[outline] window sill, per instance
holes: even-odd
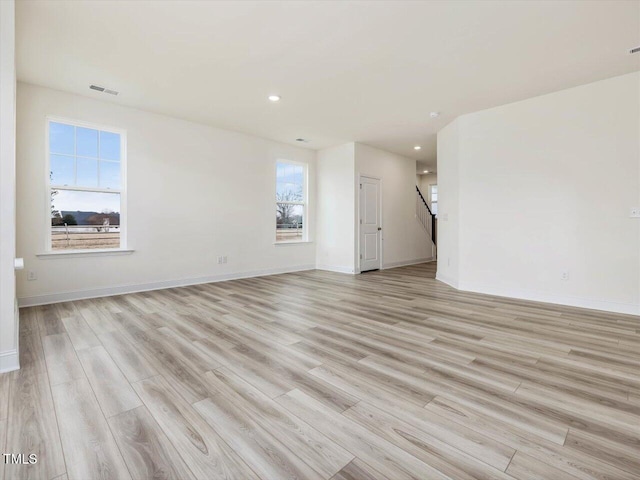
[[[57,258],[82,257],[89,256],[101,256],[124,255],[128,255],[133,253],[134,249],[89,249],[85,250],[65,250],[48,252],[36,254],[38,258],[46,259]]]
[[[311,244],[314,242],[310,241],[292,241],[288,242],[274,242],[274,246],[278,246],[297,245]]]

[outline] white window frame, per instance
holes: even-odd
[[[46,115],[45,149],[46,153],[45,169],[46,201],[45,217],[47,222],[45,232],[45,255],[85,254],[95,254],[124,251],[122,252],[131,252],[127,247],[127,181],[126,177],[127,167],[127,132],[123,129],[61,117]],[[51,122],[64,124],[76,127],[87,128],[116,134],[120,135],[120,173],[121,185],[119,189],[92,187],[65,186],[52,188],[50,174],[51,170],[50,147],[50,126]],[[77,191],[84,191],[102,193],[120,193],[120,246],[116,248],[92,249],[75,249],[53,250],[52,245],[51,220],[51,189]]]
[[[290,241],[277,241],[277,222],[274,234],[274,243],[277,245],[292,245],[309,242],[309,238],[308,234],[309,230],[308,226],[309,222],[308,213],[308,181],[309,169],[308,164],[285,159],[277,159],[274,165],[274,196],[275,204],[285,204],[302,205],[303,209],[303,223],[302,240]],[[278,181],[277,172],[277,163],[283,163],[303,167],[303,201],[277,201],[277,185]]]

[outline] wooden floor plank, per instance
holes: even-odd
[[[93,331],[95,335],[100,335],[105,333],[117,331],[118,329],[118,324],[114,322],[106,307],[104,299],[94,299],[92,300],[86,300],[78,302],[78,311],[82,317]]]
[[[425,407],[443,418],[448,418],[490,438],[503,442],[522,452],[558,469],[585,480],[591,480],[624,479],[629,480],[639,478],[635,474],[626,472],[591,455],[586,455],[576,450],[566,448],[538,435],[536,429],[530,429],[525,425],[515,426],[510,423],[504,422],[473,408],[453,401],[445,397],[437,397]]]
[[[10,394],[11,375],[7,374],[4,375],[0,374],[0,421],[6,420],[8,415],[8,410]]]
[[[276,402],[228,370],[223,368],[215,372],[207,372],[206,377],[209,386],[214,394],[209,397],[214,403],[217,397],[222,396],[239,410],[244,418],[249,418],[266,431],[271,433],[292,452],[325,478],[331,477],[354,458],[350,453],[290,413]]]
[[[101,345],[100,342],[92,330],[82,316],[78,315],[74,316],[70,316],[62,319],[62,321],[74,347],[77,350]]]
[[[617,402],[610,401],[608,405],[603,405],[590,398],[582,398],[578,395],[567,393],[559,389],[548,388],[539,384],[530,384],[523,382],[517,390],[516,395],[532,400],[548,407],[564,411],[569,415],[589,421],[595,421],[610,426],[616,430],[626,431],[630,435],[640,438],[640,408],[625,404],[626,402]]]
[[[502,472],[508,467],[515,450],[511,450],[511,456],[502,458],[502,462],[495,466],[491,466],[492,459],[478,454],[479,449],[458,449],[425,431],[377,408],[369,405],[364,401],[346,411],[345,415],[379,436],[391,442],[452,478],[462,480],[485,479],[496,479],[508,480],[508,476]],[[477,453],[475,457],[469,454]]]
[[[5,465],[5,475],[6,479],[51,478],[65,473],[65,466],[48,378],[46,374],[36,375],[20,371],[11,372],[11,392],[7,425],[6,448],[3,452],[12,453],[37,454],[38,463],[28,465],[9,464]]]
[[[103,347],[99,346],[78,351],[78,356],[102,410],[107,418],[143,405],[128,381]]]
[[[510,475],[519,480],[547,480],[551,479],[564,480],[578,480],[574,476],[550,466],[542,461],[517,451],[506,472]]]
[[[85,480],[89,478],[93,478],[125,480],[131,477],[91,388],[87,379],[83,379],[57,385],[52,387],[53,396],[60,428],[60,436],[67,464],[67,474],[70,480]]]
[[[320,480],[324,478],[284,445],[271,433],[261,427],[249,418],[242,415],[243,412],[221,395],[216,395],[194,404],[195,409],[220,435],[229,445],[246,463],[249,467],[265,480],[289,480],[304,478]]]
[[[19,337],[19,349],[20,367],[21,375],[46,375],[46,366],[43,348],[41,338],[38,331],[28,329],[20,328]]]
[[[126,335],[121,332],[117,331],[102,334],[98,337],[105,348],[113,360],[131,383],[157,375],[157,371],[135,345],[127,340]]]
[[[206,371],[221,365],[192,343],[185,339],[169,328],[164,327],[160,329],[152,329],[145,332],[145,339],[137,344],[153,367],[176,385],[179,393],[191,404],[207,397],[207,391],[201,380],[202,374]]]
[[[69,337],[66,333],[47,335],[43,339],[43,344],[49,378],[49,380],[52,386],[73,381],[74,380],[85,378],[85,375]]]
[[[436,480],[450,478],[433,467],[419,460],[402,449],[375,434],[344,416],[336,413],[311,397],[298,390],[294,390],[277,398],[278,403],[317,429],[335,442],[363,460],[384,475],[399,480],[410,479],[415,480],[427,477]]]
[[[356,458],[332,477],[331,480],[390,480],[379,472],[357,458]]]
[[[134,480],[144,480],[148,479],[161,480],[186,480],[195,478],[174,447],[144,405],[112,417],[108,420],[117,443]]]
[[[168,438],[185,461],[197,479],[202,480],[229,479],[237,478],[258,479],[256,475],[220,437],[215,431],[171,386],[161,375],[143,380],[134,384],[135,389]]]
[[[640,472],[640,455],[638,455],[638,449],[632,446],[613,441],[576,429],[570,429],[565,443],[565,447],[585,454],[590,457],[596,458],[631,473],[636,472]]]
[[[36,309],[36,317],[40,332],[43,337],[47,335],[54,334],[66,333],[65,327],[54,305],[42,305],[44,306],[32,307]]]

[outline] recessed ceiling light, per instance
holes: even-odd
[[[423,173],[427,174],[430,172],[428,170],[424,170]]]
[[[269,95],[268,98],[269,101],[273,102],[277,102],[281,100],[281,97],[278,95]]]
[[[414,150],[421,150],[421,146],[414,146]]]
[[[436,118],[440,116],[440,112],[439,112],[433,111],[435,112],[430,112],[430,117],[432,118]]]

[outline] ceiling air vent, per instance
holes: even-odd
[[[118,95],[119,92],[114,90],[108,89],[107,88],[95,85],[90,85],[89,88],[96,91],[106,93],[112,95]]]

